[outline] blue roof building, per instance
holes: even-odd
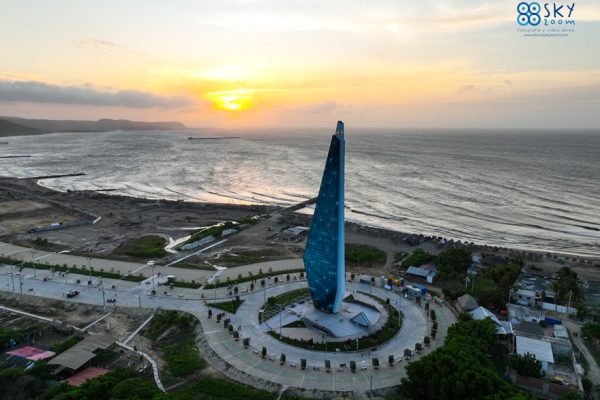
[[[345,252],[344,221],[344,165],[345,151],[344,128],[343,122],[338,121],[335,133],[332,137],[326,163],[304,254],[304,262],[309,288],[315,309],[337,314],[340,310],[345,290]]]

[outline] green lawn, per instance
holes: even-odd
[[[123,243],[113,252],[116,254],[126,255],[131,257],[142,258],[159,258],[163,257],[167,254],[164,248],[166,244],[166,240],[159,236],[150,235],[146,236],[143,236],[137,239]]]
[[[273,259],[272,258],[280,254],[276,250],[268,248],[264,249],[252,250],[235,251],[231,254],[223,256],[214,261],[224,266],[229,267],[237,266],[242,265],[253,264]]]
[[[237,285],[242,283],[251,281],[256,280],[256,288],[260,288],[260,280],[267,277],[272,276],[286,275],[289,274],[304,272],[304,269],[292,269],[290,270],[285,270],[273,272],[270,272],[245,276],[240,277],[236,279],[227,280],[223,281],[219,281],[215,283],[206,285],[203,289],[210,289],[229,286],[230,285]]]
[[[172,384],[176,382],[179,378],[185,377],[201,369],[206,365],[205,360],[201,359],[195,342],[196,338],[195,326],[197,322],[195,318],[188,314],[182,313],[175,311],[168,311],[157,314],[144,330],[142,334],[152,340],[152,347],[160,354],[167,364],[163,371],[162,377],[167,383]]]
[[[233,300],[224,302],[216,303],[209,303],[209,307],[217,308],[228,312],[234,314],[236,313],[238,308],[243,304],[244,300],[237,301]]]
[[[378,248],[362,244],[355,244],[347,243],[345,247],[345,258],[347,265],[365,267],[377,267],[382,266],[386,263],[387,257],[386,253]]]

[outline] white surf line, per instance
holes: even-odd
[[[153,318],[155,314],[153,314],[155,313],[151,314],[149,318],[145,321],[122,343],[126,345],[146,326]]]
[[[111,312],[108,313],[102,316],[88,325],[82,329],[82,331],[86,331],[87,330],[101,321],[113,313]]]
[[[144,357],[152,366],[154,379],[157,386],[160,390],[166,393],[166,391],[160,379],[156,362],[147,354],[141,351],[137,350],[126,344],[117,341],[116,344],[126,349],[136,353]]]
[[[227,239],[223,239],[223,240],[208,246],[196,252],[190,254],[172,262],[166,265],[166,267],[172,266],[186,259],[201,253],[211,248],[221,244],[227,241]]]

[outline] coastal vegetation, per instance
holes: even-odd
[[[345,258],[347,265],[365,267],[376,267],[384,265],[387,259],[386,253],[383,251],[375,247],[362,244],[357,244],[347,243],[345,246]]]
[[[400,394],[407,399],[429,399],[433,400],[452,399],[502,399],[506,398],[517,399],[527,399],[517,392],[516,388],[502,378],[502,366],[494,364],[493,360],[502,360],[506,359],[504,346],[497,339],[494,324],[490,319],[478,321],[473,320],[465,321],[459,321],[448,329],[448,333],[444,345],[426,356],[407,365],[406,369],[407,377],[402,379]]]
[[[163,237],[154,235],[146,235],[134,240],[123,243],[113,252],[115,253],[137,258],[162,258],[167,254],[164,248],[166,244],[166,241]]]
[[[442,280],[451,280],[461,277],[466,273],[472,262],[472,255],[470,251],[451,247],[439,254],[436,258],[437,274],[436,278]]]
[[[411,266],[418,266],[435,260],[435,255],[431,254],[420,248],[416,248],[410,255],[404,257],[401,263],[401,269],[407,269]]]

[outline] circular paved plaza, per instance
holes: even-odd
[[[259,324],[258,311],[264,305],[266,298],[279,295],[289,291],[306,287],[306,282],[294,282],[273,287],[243,296],[244,302],[234,315],[227,315],[235,329],[241,329],[239,342],[214,317],[209,319],[207,313],[201,316],[201,321],[208,344],[220,357],[234,368],[251,376],[284,386],[312,390],[351,391],[364,391],[370,388],[377,389],[398,385],[404,374],[405,361],[403,356],[405,348],[414,349],[416,343],[422,343],[425,336],[429,335],[432,323],[427,319],[425,309],[394,292],[365,284],[347,282],[347,289],[370,293],[384,300],[389,298],[391,304],[404,314],[402,327],[399,333],[386,343],[379,346],[375,349],[356,352],[341,352],[333,348],[326,352],[308,350],[286,344],[270,336],[263,325]],[[450,311],[445,307],[430,303],[431,308],[436,311],[439,328],[437,338],[426,348],[418,358],[442,344],[448,326],[454,319]],[[400,361],[391,367],[387,362],[390,355]],[[357,369],[353,374],[349,367],[351,361],[356,361]],[[375,369],[372,365],[372,358],[379,358],[379,368]],[[331,372],[325,371],[325,360],[331,360]],[[307,366],[305,370],[300,369],[300,359],[306,359]],[[246,350],[243,345],[243,338],[250,338],[250,345]],[[282,353],[287,356],[284,365],[280,365],[280,357]],[[261,353],[263,347],[267,348],[267,357],[262,358]]]

